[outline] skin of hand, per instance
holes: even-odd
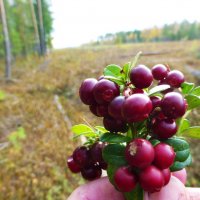
[[[149,193],[145,192],[144,196],[144,200],[200,200],[200,189],[198,188],[186,188],[182,182],[181,181],[185,182],[186,178],[186,173],[184,169],[183,171],[179,172],[177,176],[179,176],[180,177],[176,178],[176,173],[171,177],[170,181],[166,186],[162,188],[160,192],[153,193]],[[103,177],[105,178],[98,179],[88,183],[79,187],[75,190],[73,192],[68,198],[68,200],[124,200],[123,194],[117,191],[112,185],[109,181],[107,177]]]

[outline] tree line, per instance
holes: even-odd
[[[189,40],[200,39],[200,23],[198,22],[193,22],[191,23],[186,20],[182,21],[184,22],[178,23],[167,24],[160,28],[156,27],[157,26],[147,29],[141,30],[137,30],[125,32],[109,33],[99,37],[97,41],[93,42],[94,45],[103,44],[114,44],[129,43],[150,42],[171,41]]]
[[[32,53],[45,54],[47,47],[51,47],[51,43],[52,21],[53,21],[48,0],[1,0],[1,8],[4,3],[4,7],[6,18],[8,33],[12,55],[15,56],[21,55],[24,56],[28,55]],[[2,7],[1,9],[0,38],[0,57],[4,57],[5,55],[4,45],[5,41],[5,35],[3,34]]]

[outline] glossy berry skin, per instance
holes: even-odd
[[[174,162],[175,157],[175,153],[173,149],[170,145],[164,143],[161,143],[157,144],[154,148],[155,152],[154,165],[158,167],[158,168],[162,170],[163,169],[169,168]]]
[[[72,156],[71,156],[67,159],[67,163],[68,167],[71,171],[71,172],[75,173],[79,173],[81,169],[79,166],[74,160]]]
[[[150,166],[149,166],[142,171],[141,172],[139,176],[139,182],[142,188],[146,191],[151,193],[160,191],[160,190],[164,185],[164,178],[162,172],[156,167],[152,165]]]
[[[122,114],[125,120],[130,123],[134,122],[138,122],[143,120],[147,118],[152,109],[152,103],[149,97],[144,94],[134,94],[132,95],[126,99],[122,107]]]
[[[82,147],[78,147],[74,150],[73,154],[73,158],[74,160],[81,168],[87,166],[91,164],[91,160],[90,156],[89,151],[85,146],[80,146]]]
[[[153,109],[155,109],[155,108],[160,106],[161,102],[161,99],[159,97],[155,96],[151,96],[150,99],[152,103]]]
[[[99,81],[98,82],[93,89],[93,94],[95,99],[98,104],[107,104],[113,100],[117,95],[118,97],[120,93],[119,86],[115,83],[106,79],[103,79]]]
[[[96,103],[93,95],[93,89],[95,86],[97,82],[97,80],[93,78],[87,78],[89,79],[85,79],[82,83],[79,90],[79,95],[82,102],[87,105],[92,105]]]
[[[171,176],[171,173],[169,168],[167,168],[162,170],[161,170],[164,180],[164,186],[168,184],[170,180]]]
[[[137,88],[141,89],[149,87],[152,83],[153,79],[152,72],[151,74],[151,70],[144,65],[139,65],[137,66],[131,70],[130,75],[130,79],[133,85]]]
[[[106,145],[106,144],[101,142],[97,142],[93,144],[90,149],[90,153],[91,157],[94,162],[100,162],[98,163],[104,162],[102,155],[102,152],[104,148]]]
[[[140,138],[138,138],[133,140],[126,146],[125,153],[125,157],[130,166],[135,167],[142,169],[148,166],[153,162],[154,158],[154,149],[151,143],[147,140]]]
[[[167,76],[168,72],[168,70],[166,66],[162,64],[158,64],[154,66],[151,71],[152,71],[153,77],[154,79],[158,80],[162,80]]]
[[[104,117],[103,122],[104,127],[109,131],[112,132],[126,132],[127,130],[127,126],[125,122],[120,120],[117,120],[113,118],[109,117]]]
[[[153,125],[153,129],[152,129],[155,136],[156,136],[160,139],[167,139],[171,137],[176,134],[177,130],[177,126],[175,121],[172,119],[159,119],[161,120],[156,120],[154,124]]]
[[[176,92],[168,92],[163,98],[161,102],[161,108],[164,115],[169,118],[174,119],[181,117],[185,114],[186,110],[186,103],[184,99],[181,94],[180,94]]]
[[[116,97],[112,100],[108,106],[108,112],[110,116],[116,119],[123,120],[124,120],[122,114],[122,108],[123,104],[125,101],[125,97],[123,96],[119,96],[117,97]]]
[[[181,85],[185,80],[183,73],[177,70],[173,70],[169,72],[166,78],[166,79],[167,85],[168,83],[171,87],[178,88],[181,86]]]
[[[127,167],[122,167],[118,168],[114,175],[114,182],[117,188],[122,192],[129,192],[134,189],[137,183],[137,181],[136,176],[132,173],[131,173]]]
[[[86,168],[84,168],[81,170],[81,174],[84,179],[92,181],[93,180],[101,177],[102,171],[100,167],[98,166],[97,166],[93,165],[95,166],[90,166]]]

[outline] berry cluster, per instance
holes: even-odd
[[[162,142],[154,146],[147,140],[142,138],[138,138],[132,140],[126,147],[125,153],[125,157],[129,165],[118,168],[114,175],[114,180],[117,188],[122,192],[129,192],[134,189],[138,182],[145,191],[152,192],[156,192],[160,190],[164,185],[168,184],[169,180],[170,180],[171,174],[169,167],[173,164],[175,157],[175,153],[172,147]]]
[[[104,170],[107,168],[107,164],[106,163],[103,159],[102,155],[102,151],[106,144],[107,143],[97,142],[90,146],[91,147],[82,146],[75,149],[73,153],[67,160],[67,164],[69,168],[73,173],[77,173],[81,172],[82,177],[87,180],[93,180],[97,178],[101,177],[102,171],[103,168]]]
[[[111,66],[112,74],[118,74],[120,78],[113,78],[105,73],[99,79],[89,78],[83,81],[79,90],[80,99],[84,104],[88,105],[91,112],[98,117],[103,117],[103,124],[106,131],[97,135],[84,146],[78,147],[68,159],[67,163],[70,170],[75,173],[81,172],[82,176],[89,181],[101,177],[102,169],[106,170],[109,164],[112,166],[117,162],[109,163],[109,158],[113,156],[111,152],[107,159],[104,154],[109,145],[112,146],[116,142],[120,149],[125,148],[122,157],[125,160],[116,167],[112,178],[117,189],[122,192],[129,192],[133,190],[138,183],[143,190],[150,192],[156,192],[169,182],[171,175],[171,168],[176,160],[176,152],[172,145],[165,140],[173,139],[178,129],[177,119],[183,117],[187,109],[187,102],[181,92],[183,84],[185,80],[184,76],[179,70],[170,70],[169,66],[159,64],[154,66],[151,70],[144,65],[139,65],[135,67],[125,68],[119,68],[119,66]],[[102,139],[103,134],[110,137]],[[190,155],[188,154],[181,160],[184,160]],[[115,136],[117,136],[117,139],[109,139]],[[189,162],[182,166],[186,166]],[[154,87],[151,85],[158,85]]]

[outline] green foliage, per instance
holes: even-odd
[[[109,133],[105,133],[100,137],[100,141],[104,142],[115,143],[119,143],[128,142],[132,139],[128,137],[120,134],[113,133],[107,132]]]
[[[170,168],[171,171],[178,171],[182,169],[191,164],[192,160],[191,154],[190,153],[190,149],[189,145],[184,139],[178,138],[174,137],[176,138],[171,138],[164,141],[166,143],[173,147],[174,150],[176,154],[175,158],[175,162],[173,164]]]
[[[197,139],[200,139],[200,126],[194,126],[192,127],[185,128],[184,130],[181,131],[183,132],[179,133],[183,136]]]
[[[0,101],[1,101],[5,100],[6,96],[5,92],[1,90],[0,91]]]
[[[168,85],[166,85],[162,84],[164,85],[159,85],[154,87],[149,90],[148,95],[150,96],[163,91],[171,87]]]
[[[78,137],[82,135],[83,135],[87,137],[95,137],[96,135],[96,134],[92,128],[84,124],[78,124],[80,125],[75,125],[72,127],[72,131],[76,136],[74,137]]]

